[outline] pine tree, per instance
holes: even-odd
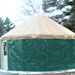
[[[7,17],[4,21],[1,17],[0,20],[0,37],[4,34],[9,31],[16,26],[12,23],[11,22],[9,18]]]
[[[44,12],[49,13],[53,12],[56,8],[56,6],[57,0],[43,0],[42,9],[43,7]],[[51,8],[50,10],[48,9]]]
[[[72,7],[71,8],[68,12],[69,13],[65,12],[67,14],[69,14],[70,18],[69,19],[64,21],[63,25],[74,32],[75,32],[75,0],[70,1],[70,0],[67,1],[65,0],[66,4]]]
[[[5,33],[9,31],[15,27],[16,26],[12,23],[11,22],[9,18],[7,16],[4,22],[4,31]]]
[[[62,12],[62,13],[63,14],[59,15],[60,14],[52,16],[53,19],[58,22],[62,24],[66,27],[74,32],[75,32],[75,0],[43,0],[43,5],[44,9],[43,7],[44,12],[48,13],[52,13],[50,12],[53,11],[51,12],[58,10],[60,10]],[[52,7],[54,7],[57,9],[55,9]],[[53,10],[51,9],[49,8],[52,8],[53,8]],[[49,9],[50,9],[49,11],[48,9]],[[53,3],[53,1],[54,1],[54,2]]]
[[[1,17],[0,20],[0,36],[2,36],[4,34],[3,29],[4,27],[4,23]]]
[[[60,23],[62,22],[62,19],[60,19],[64,16],[59,14],[58,15],[56,14],[52,15],[50,14],[57,10],[61,10],[57,7],[61,5],[58,5],[62,2],[59,0],[43,0],[43,2],[42,7],[46,15],[46,13],[47,13],[49,17],[56,21]]]

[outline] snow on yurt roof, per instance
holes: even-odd
[[[18,39],[33,38],[74,38],[75,36],[75,34],[73,32],[61,25],[49,18],[45,16],[31,16],[28,20],[24,22],[20,25],[11,30],[1,37],[2,41],[4,38],[5,40],[14,39]]]

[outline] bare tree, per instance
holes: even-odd
[[[43,13],[42,6],[42,0],[39,1],[39,2],[36,0],[22,0],[22,4],[23,3],[21,7],[20,8],[21,14],[25,15],[26,16],[37,14],[39,15]]]

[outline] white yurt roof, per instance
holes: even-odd
[[[31,16],[29,19],[18,26],[11,30],[1,37],[2,41],[4,38],[5,40],[14,39],[18,39],[33,38],[70,38],[68,39],[73,38],[75,37],[75,34],[73,32],[61,25],[49,18],[45,16]]]

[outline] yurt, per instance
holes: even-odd
[[[13,29],[1,37],[1,69],[11,71],[22,71],[26,72],[24,71],[31,72],[45,72],[65,70],[75,69],[75,34],[71,31],[68,29],[57,23],[51,19],[45,16],[31,16],[28,20],[17,26]]]

